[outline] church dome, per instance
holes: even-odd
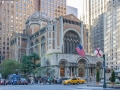
[[[42,12],[36,12],[34,13],[30,16],[29,17],[26,22],[31,21],[35,21],[33,20],[37,21],[36,20],[38,21],[39,20],[48,22],[46,21],[50,21],[50,19],[46,13]]]

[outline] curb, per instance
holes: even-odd
[[[118,89],[120,90],[120,85],[118,86],[112,86],[106,85],[107,88],[111,88]],[[96,85],[88,85],[86,86],[93,87],[103,87],[103,85],[98,85],[94,84]]]

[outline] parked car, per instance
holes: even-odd
[[[4,83],[4,79],[0,79],[0,85],[3,85]]]
[[[82,84],[87,82],[85,80],[80,78],[81,77],[75,77],[77,78],[67,79],[69,80],[64,80],[63,84],[65,85],[68,84]]]
[[[20,84],[25,85],[29,84],[28,83],[28,81],[24,78],[20,78]]]
[[[62,84],[63,81],[68,79],[70,78],[61,78],[57,80],[57,84]]]
[[[6,79],[6,85],[10,84],[10,80],[8,79]]]

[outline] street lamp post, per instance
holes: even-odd
[[[103,88],[106,88],[106,76],[105,72],[106,74],[105,69],[106,69],[105,66],[105,54],[103,54],[103,63],[104,67],[103,65],[104,69],[104,81]]]

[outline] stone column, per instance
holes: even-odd
[[[56,71],[55,75],[57,79],[58,78],[60,77],[60,72],[59,74],[60,70],[59,67],[56,67],[55,71],[56,69],[55,73]]]
[[[61,53],[63,50],[61,49],[65,48],[63,46],[63,17],[61,15],[60,20],[60,45]]]
[[[84,74],[85,72],[84,76],[85,78],[88,77],[88,70],[89,69],[85,68],[85,70]]]
[[[78,66],[76,69],[76,76],[78,76]]]
[[[65,77],[67,77],[67,67],[65,67]]]
[[[70,76],[72,79],[72,67],[70,67]]]
[[[34,32],[34,25],[32,25],[32,35]]]
[[[76,77],[76,67],[74,67],[74,77]]]
[[[58,67],[58,78],[62,77],[60,75],[60,67]]]

